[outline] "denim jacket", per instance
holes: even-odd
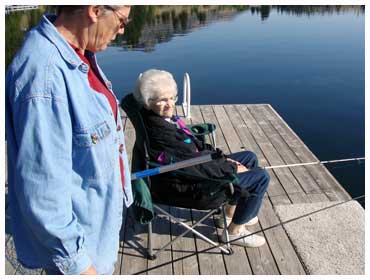
[[[13,234],[18,260],[28,268],[43,268],[60,271],[64,274],[78,274],[86,270],[89,265],[93,265],[99,274],[109,274],[113,272],[118,252],[123,207],[129,207],[132,201],[130,170],[124,144],[124,137],[120,115],[118,109],[117,126],[110,106],[106,97],[90,88],[87,75],[88,67],[79,57],[57,30],[51,22],[56,16],[44,15],[39,25],[29,32],[22,47],[9,67],[6,76],[6,132],[8,155],[8,176],[9,190],[8,195]],[[97,65],[95,55],[91,53],[91,67],[95,67],[111,91],[111,85]],[[119,156],[123,158],[125,181],[124,189],[121,182]]]

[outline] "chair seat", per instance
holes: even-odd
[[[225,185],[210,181],[189,182],[182,180],[175,180],[169,176],[155,176],[151,178],[151,193],[153,202],[177,207],[201,210],[207,210],[219,207],[222,203],[231,199],[230,190],[227,184]]]

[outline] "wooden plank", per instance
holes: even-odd
[[[128,117],[126,117],[125,126],[124,125],[124,130],[129,129],[134,129],[134,127],[131,121]]]
[[[265,196],[262,203],[259,215],[261,225],[264,230],[264,233],[275,259],[277,265],[281,274],[305,274],[305,272],[297,254],[285,231],[282,226],[278,226],[274,228],[269,228],[279,224],[280,222],[273,209],[272,205],[267,197]]]
[[[172,244],[173,270],[173,274],[178,275],[194,275],[199,274],[199,266],[196,253],[195,238],[192,233],[187,233],[187,234],[179,238],[176,242]],[[190,226],[192,225],[192,221],[190,211],[189,209],[174,207],[170,208],[171,215],[177,218],[184,223]],[[183,226],[173,222],[171,225],[171,232],[172,240],[181,234],[186,230]]]
[[[43,270],[44,269],[30,269],[26,268],[21,265],[20,264],[17,268],[16,273],[14,274],[19,275],[41,275],[41,274]]]
[[[161,248],[166,244],[171,241],[170,230],[170,222],[163,213],[158,212],[157,216],[152,222],[152,239],[153,249],[154,253]],[[173,274],[172,267],[172,260],[171,245],[162,251],[158,254],[155,260],[148,260],[148,274],[162,274],[164,275]],[[169,206],[161,205],[157,205],[162,209],[167,212],[169,212]]]
[[[250,106],[250,110],[252,114],[275,148],[278,152],[285,163],[286,164],[300,163],[301,162],[287,144],[284,140],[266,119],[264,111],[260,111],[262,107]],[[303,166],[289,168],[292,173],[295,177],[305,193],[322,193],[322,191],[315,181],[311,176],[307,169]],[[328,199],[322,196],[321,197],[325,200],[323,201],[328,201]],[[320,198],[319,196],[315,198]]]
[[[214,111],[219,124],[219,126],[222,131],[226,141],[229,147],[230,153],[234,153],[242,151],[243,144],[240,140],[238,135],[234,128],[232,123],[229,118],[223,106],[217,105],[213,106]]]
[[[123,254],[122,256],[123,250],[123,246],[125,238],[126,225],[128,213],[128,210],[125,206],[122,212],[122,224],[119,235],[120,237],[119,250],[117,258],[117,261],[115,265],[115,269],[113,273],[115,275],[120,275],[122,271],[123,261]]]
[[[224,136],[223,128],[218,121],[218,119],[214,112],[212,106],[201,106],[201,111],[205,122],[212,123],[216,125],[216,141],[217,147],[221,149],[225,154],[229,154],[230,150],[228,145]],[[225,262],[226,267],[218,268],[218,271],[220,271],[220,274],[225,274],[226,272],[232,274],[237,272],[238,266],[235,267],[233,264],[235,263],[239,263],[239,260],[234,257],[243,256],[243,260],[247,260],[244,250],[240,248],[235,248],[235,254],[230,256],[224,256]],[[221,266],[220,260],[217,255],[215,262]],[[201,256],[199,262],[202,270]],[[221,234],[221,232],[216,230],[216,234]],[[219,252],[218,248],[215,252]],[[207,272],[202,272],[203,275]],[[199,248],[198,246],[198,250],[200,250]]]
[[[322,202],[326,201],[330,201],[328,197],[325,193],[310,193],[306,195],[308,196],[308,197],[312,203]]]
[[[126,151],[128,159],[130,165],[131,167],[132,157],[132,153],[136,137],[136,134],[134,129],[125,129],[124,133],[125,135],[125,143]]]
[[[123,257],[122,253],[122,249],[120,247],[119,253],[118,251],[117,262],[115,264],[114,270],[112,274],[115,275],[120,275],[121,273],[121,268],[123,264],[122,263]],[[128,265],[127,263],[126,265]]]
[[[186,125],[187,123],[187,125],[192,123],[191,120],[192,119],[185,118],[182,106],[176,106],[176,116],[177,114]]]
[[[278,226],[278,227],[267,230],[264,231],[266,237],[268,241],[270,248],[274,255],[281,274],[286,275],[302,275],[306,274],[301,263],[290,242],[282,226]]]
[[[256,108],[259,112],[258,116],[263,117],[266,121],[264,127],[266,133],[275,147],[279,152],[284,160],[286,164],[301,163],[300,159],[296,155],[291,149],[287,143],[286,143],[284,135],[279,134],[275,127],[272,126],[270,122],[271,119],[264,109],[267,105]],[[315,180],[311,177],[309,172],[306,167],[295,167],[289,168],[296,177],[301,184],[306,193],[322,193],[322,191]]]
[[[244,247],[232,245],[232,248],[234,253],[232,255],[228,255],[223,253],[224,261],[226,269],[226,274],[233,275],[250,275],[252,274],[252,270],[250,266],[248,258]],[[220,237],[222,235],[223,229],[219,228],[216,228],[218,236]],[[219,242],[221,242],[220,238],[219,237]],[[217,219],[219,218],[218,216]]]
[[[239,129],[235,131],[233,127],[240,127],[240,121],[240,116],[235,114],[235,109],[225,105],[224,107],[220,106],[214,106],[214,110],[226,141],[232,152],[236,152],[240,151],[240,147],[243,147],[243,143],[239,137]],[[250,255],[253,256],[253,260],[250,259],[252,269],[258,273],[259,271],[264,273],[273,274],[277,274],[278,272],[277,268],[273,266],[274,260],[272,254],[267,246],[261,246],[265,248],[251,249]],[[233,246],[234,250],[239,254],[234,254],[239,258],[235,259],[238,261],[228,262],[229,256],[225,256],[225,260],[226,266],[228,273],[240,273],[241,265],[245,269],[244,273],[248,273],[248,268],[251,268],[245,264],[249,264],[248,259],[241,256],[246,256],[240,252],[246,249],[238,246]],[[231,262],[232,263],[237,263],[237,266],[232,266]],[[283,194],[286,196],[285,191],[279,194]],[[244,129],[247,128],[244,123]],[[257,252],[259,254],[252,254]],[[250,249],[249,247],[247,251]]]
[[[118,106],[120,113],[122,123],[123,127],[124,128],[126,124],[127,119],[128,119],[126,114],[122,108],[120,107],[122,106]]]
[[[202,253],[198,253],[199,264],[199,268],[200,274],[226,274],[225,265],[223,262],[223,258],[220,250],[216,248],[206,252]],[[206,122],[215,124],[217,128],[216,129],[216,141],[218,148],[221,145],[226,146],[225,139],[220,137],[222,135],[222,131],[219,126],[217,119],[213,112],[212,107],[206,108],[206,114],[204,114],[204,106],[199,107],[197,106],[191,106],[192,123],[202,123]],[[212,218],[209,218],[205,221],[198,227],[196,229],[207,237],[216,242],[218,242],[217,231],[215,231],[215,227]],[[212,246],[198,237],[195,237],[197,250],[200,251]],[[195,222],[206,213],[203,211],[192,210],[193,218],[193,222]]]
[[[319,160],[307,147],[303,142],[287,124],[283,120],[280,116],[269,104],[263,107],[265,111],[265,115],[269,117],[272,124],[280,134],[280,135],[284,135],[284,139],[291,148],[302,162],[306,162],[319,161]],[[330,200],[345,200],[350,199],[350,196],[333,176],[325,167],[324,165],[313,165],[305,167],[310,173],[320,187]]]
[[[186,275],[192,275],[199,274],[200,272],[197,254],[194,255],[197,251],[195,240],[195,236],[191,233],[186,234],[183,238],[172,245],[174,274],[177,275],[181,274]],[[200,110],[200,106],[194,105],[191,108],[191,119],[186,118],[182,118],[185,124],[205,123]],[[171,208],[176,217],[179,217],[182,221],[189,225],[192,225],[191,210],[182,208]],[[183,232],[185,229],[176,224],[175,223],[171,229],[172,236],[174,238]],[[177,114],[183,116],[184,116],[184,112],[182,106],[177,106]]]
[[[223,139],[226,143],[222,141],[218,140],[217,144],[229,147],[228,152],[238,152],[242,150],[244,146],[232,124],[223,106],[219,105],[213,106],[213,110],[216,116],[216,119],[213,118],[210,111],[204,113],[207,123],[210,119],[214,123],[218,123],[218,134],[224,135],[224,139]],[[245,248],[238,246],[233,246],[234,254],[230,256],[224,254],[224,260],[226,268],[227,274],[250,274],[252,273],[246,253]],[[217,229],[218,235],[222,235],[222,229]],[[203,105],[201,108],[204,109]]]
[[[16,272],[16,270],[19,265],[18,261],[16,259],[16,254],[13,239],[11,235],[10,234],[6,234],[5,241],[5,274],[8,275],[14,275]]]
[[[280,274],[274,258],[270,249],[266,243],[265,245],[255,248],[246,248],[247,253],[253,273],[257,275],[276,275]],[[256,225],[248,227],[249,232],[258,232],[259,235],[262,235],[263,233],[259,232],[261,230],[260,224],[256,224]]]
[[[253,131],[253,135],[257,143],[265,155],[267,159],[271,165],[280,165],[284,163],[280,156],[268,139],[261,128],[259,126],[250,112],[247,106],[242,106],[238,105],[237,108],[244,121],[250,130]],[[305,196],[303,191],[294,177],[290,170],[284,169],[275,169],[273,171],[288,195],[288,196],[293,203],[302,203],[309,202],[308,198]]]
[[[221,275],[226,274],[225,265],[224,266],[223,256],[219,248],[208,249],[214,246],[210,244],[196,236],[196,244],[198,252],[199,266],[200,270],[200,274],[205,275]],[[204,221],[196,228],[199,232],[213,241],[218,243],[218,239],[213,220],[212,218],[209,218]],[[193,222],[200,220],[204,215],[204,211],[197,211],[193,210],[192,212],[194,221]],[[204,250],[208,251],[200,252]]]
[[[239,139],[237,134],[229,120],[227,115],[222,106],[213,106],[213,110],[216,116],[217,122],[218,120],[218,125],[216,129],[216,133],[222,133],[225,137],[226,143],[227,141],[227,146],[231,148],[231,152],[237,152],[241,150],[241,142],[237,143],[233,142],[238,139]],[[228,255],[224,254],[224,260],[226,268],[226,273],[235,275],[244,274],[250,274],[252,273],[244,247],[234,246],[234,255]],[[209,122],[210,121],[201,119],[201,108],[198,106],[192,106],[191,111],[192,119],[193,123]],[[221,229],[217,229],[217,234],[220,236],[223,230]]]
[[[122,257],[121,274],[147,274],[148,262],[147,256],[148,236],[148,229],[147,225],[137,224],[130,215],[127,215],[126,223],[125,228],[124,241],[122,245]]]
[[[269,165],[263,153],[258,145],[252,135],[253,131],[250,131],[244,121],[241,121],[241,116],[238,111],[234,105],[224,105],[225,109],[233,126],[234,126],[241,140],[243,147],[245,147],[245,150],[249,150],[253,151],[256,155],[259,161],[259,166],[265,166]],[[290,204],[291,202],[288,197],[284,189],[281,185],[272,171],[269,171],[270,179],[269,188],[268,186],[267,192],[273,203],[277,205],[284,204]]]
[[[10,235],[6,235],[5,250],[5,274],[8,275],[40,275],[42,271],[42,269],[29,269],[24,267],[18,262],[17,257],[14,241],[12,236]]]
[[[239,152],[244,145],[239,136],[239,131],[236,131],[234,126],[236,118],[235,114],[233,114],[234,110],[230,110],[230,106],[219,106],[221,105],[213,107],[219,124],[225,138],[232,153]],[[225,261],[227,272],[233,274],[237,274],[245,269],[248,271],[249,262],[244,248],[239,246],[233,246],[235,253],[231,256],[225,256]],[[260,252],[267,254],[267,256],[261,256],[260,259],[268,259],[270,254],[267,249]],[[233,263],[239,264],[233,267]],[[239,266],[243,263],[242,267]],[[233,118],[233,121],[230,119]]]

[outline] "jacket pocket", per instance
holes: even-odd
[[[113,171],[113,167],[115,160],[115,155],[118,157],[114,151],[114,147],[115,147],[111,130],[107,122],[104,121],[89,128],[76,131],[73,134],[73,170],[81,176],[83,180],[100,180],[109,177]]]

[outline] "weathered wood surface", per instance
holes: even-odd
[[[248,248],[233,246],[235,253],[231,256],[220,253],[219,249],[206,250],[212,246],[190,233],[180,238],[163,252],[152,262],[145,257],[148,244],[147,226],[135,224],[128,212],[124,211],[120,248],[114,274],[283,274],[302,274],[306,273],[298,255],[275,213],[274,207],[282,204],[309,203],[327,201],[342,201],[350,198],[350,196],[323,165],[305,166],[268,170],[271,178],[268,190],[264,198],[259,214],[259,223],[248,229],[266,237],[267,244],[259,248]],[[316,157],[270,105],[266,104],[252,105],[242,105],[196,105],[191,108],[192,119],[183,119],[187,124],[207,122],[216,124],[216,146],[228,154],[251,149],[258,157],[260,166],[276,165],[317,161]],[[161,215],[153,223],[153,243],[154,251],[164,244],[180,235],[184,230],[181,226],[171,223]],[[5,266],[6,274],[41,274],[42,270],[26,270],[16,262],[14,246],[11,234],[6,234],[6,261]],[[171,214],[189,225],[195,222],[203,213],[199,211],[172,207],[165,207]],[[217,243],[222,230],[215,227],[215,220],[219,217],[215,215],[202,222],[198,230]],[[135,131],[130,121],[123,117],[127,153],[131,162],[131,153],[135,140]],[[177,113],[183,117],[183,109],[178,105]],[[207,142],[211,139],[207,137]]]

